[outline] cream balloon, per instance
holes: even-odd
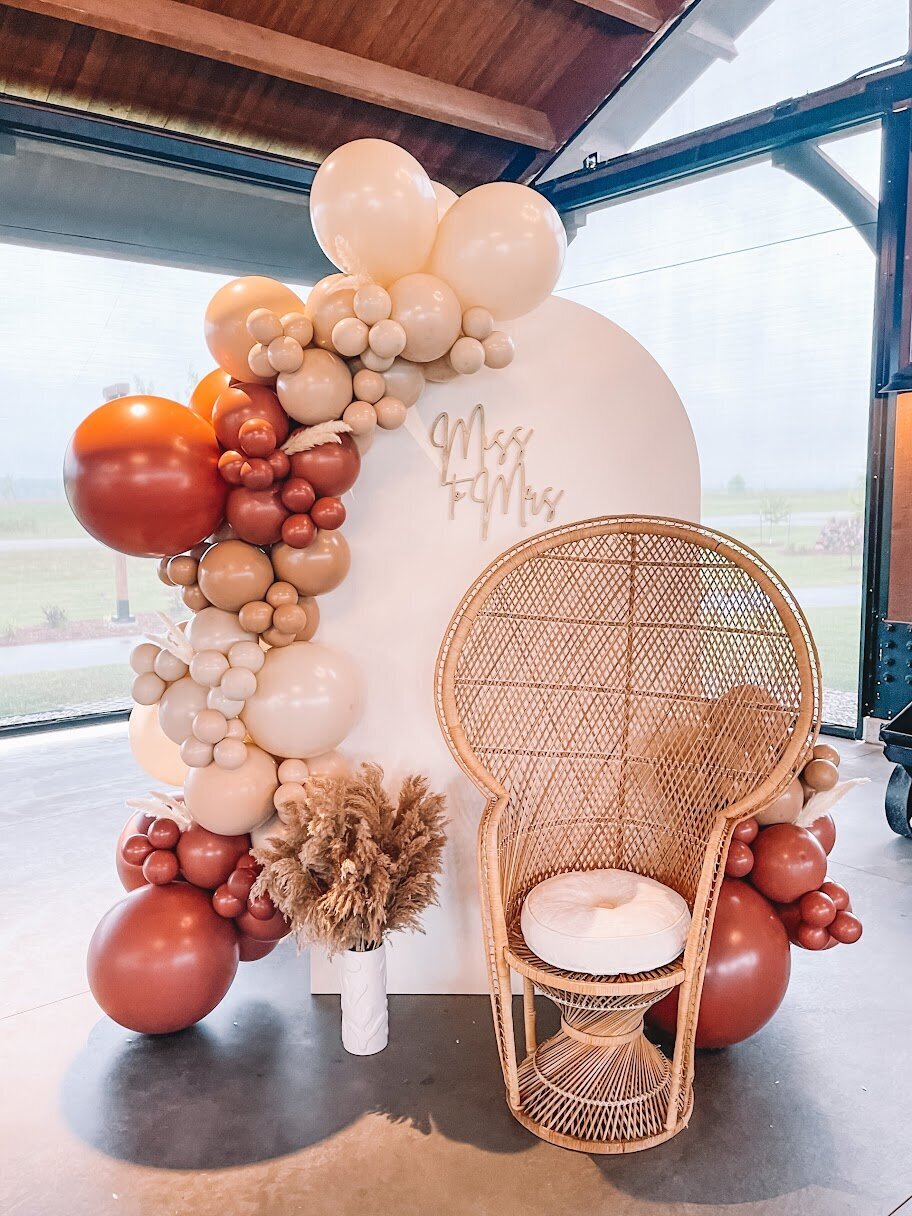
[[[154,780],[170,786],[178,787],[184,784],[189,767],[180,759],[180,746],[166,736],[159,723],[158,706],[135,705],[130,715],[128,727],[128,734],[131,751],[137,763]]]
[[[187,810],[195,822],[210,831],[225,835],[239,835],[251,831],[271,818],[274,812],[272,800],[278,785],[276,763],[272,756],[256,746],[246,745],[246,759],[240,766],[228,769],[215,764],[190,770],[184,788]]]
[[[296,642],[287,647],[269,649],[258,677],[256,692],[247,702],[241,716],[254,743],[275,755],[304,759],[332,750],[345,738],[359,717],[362,703],[361,678],[354,661],[345,654],[314,642]]]
[[[350,776],[352,771],[351,764],[345,755],[336,750],[332,750],[317,756],[311,757],[308,761],[308,776],[316,777],[344,778]]]
[[[241,641],[257,641],[257,635],[242,628],[237,614],[211,606],[201,610],[192,617],[187,626],[186,636],[195,651],[216,650],[226,655],[234,644]]]
[[[311,222],[319,244],[332,263],[351,275],[366,275],[382,286],[423,267],[431,253],[437,227],[437,198],[430,179],[417,160],[399,146],[380,139],[361,139],[346,144],[332,152],[323,162],[314,179],[310,195]]]
[[[274,279],[261,276],[248,276],[232,280],[218,289],[208,304],[205,316],[205,339],[209,349],[219,366],[236,378],[249,382],[253,379],[263,381],[270,379],[269,375],[255,376],[248,364],[248,356],[255,342],[247,328],[248,316],[257,309],[266,309],[277,315],[304,310],[303,302],[288,288]]]
[[[480,306],[490,311],[497,320],[512,319],[531,311],[551,293],[558,280],[566,252],[566,234],[557,211],[539,193],[523,185],[509,182],[493,182],[471,189],[452,205],[441,221],[428,269],[451,285],[464,309]]]
[[[284,839],[286,828],[279,816],[275,814],[267,821],[251,831],[251,848],[256,849],[270,848],[272,839],[275,838]]]
[[[309,426],[339,418],[353,398],[352,377],[347,365],[338,355],[317,347],[305,349],[301,367],[295,372],[279,374],[276,385],[276,392],[283,408],[295,420]]]
[[[355,317],[354,301],[356,292],[350,277],[342,274],[332,274],[317,282],[308,295],[304,313],[312,325],[314,342],[324,349],[337,353],[332,341],[332,330],[339,321],[348,318]]]
[[[164,734],[176,744],[181,744],[193,734],[193,722],[197,715],[207,707],[208,688],[196,683],[189,675],[172,684],[167,688],[158,705],[159,721]]]
[[[425,388],[425,376],[423,366],[399,357],[393,361],[390,368],[382,374],[385,385],[385,394],[401,400],[408,408],[414,405]]]
[[[432,186],[434,191],[437,207],[437,215],[438,223],[457,200],[459,196],[452,190],[441,183],[432,180]]]
[[[444,355],[459,336],[461,329],[462,309],[456,295],[447,282],[431,274],[415,273],[404,277],[391,284],[389,291],[392,302],[392,319],[400,324],[406,333],[407,341],[401,353],[405,359],[420,362],[428,362]]]

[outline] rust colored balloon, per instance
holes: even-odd
[[[238,934],[238,942],[241,962],[256,961],[270,954],[278,946],[278,941],[260,941],[245,934]]]
[[[818,889],[825,879],[827,866],[826,855],[819,841],[807,829],[791,824],[775,824],[762,830],[753,844],[754,860],[751,881],[760,893],[777,903],[789,903],[798,899],[807,892]]]
[[[352,488],[359,474],[361,465],[360,453],[351,435],[346,433],[341,436],[341,443],[326,443],[291,456],[291,476],[305,478],[312,486],[318,497],[339,496]]]
[[[240,449],[240,428],[246,422],[253,419],[268,422],[273,430],[277,443],[282,444],[287,437],[289,428],[289,419],[271,388],[259,384],[245,383],[231,386],[220,394],[215,403],[212,415],[212,423],[219,441],[225,449]]]
[[[820,890],[828,896],[833,902],[838,912],[846,910],[850,907],[850,899],[848,891],[841,885],[831,881],[827,881],[821,885]]]
[[[346,520],[346,508],[338,497],[324,497],[317,500],[311,509],[310,516],[318,528],[329,530],[338,529]]]
[[[218,463],[219,471],[222,477],[228,484],[236,486],[241,485],[241,470],[246,462],[244,457],[236,451],[229,450],[222,453]]]
[[[796,943],[805,950],[818,951],[826,948],[830,939],[829,931],[825,928],[802,921],[798,926],[796,933]]]
[[[179,840],[181,833],[178,824],[170,818],[163,817],[155,819],[150,825],[147,834],[150,844],[156,849],[174,849]]]
[[[748,883],[726,878],[722,884],[710,945],[696,1031],[696,1046],[700,1048],[720,1048],[742,1041],[760,1030],[776,1012],[786,992],[790,974],[790,949],[785,929],[774,907]],[[650,1022],[671,1035],[675,1031],[679,988],[676,988],[653,1007],[648,1016]]]
[[[233,919],[240,915],[246,908],[246,900],[239,898],[231,893],[226,884],[221,884],[214,892],[212,898],[212,906],[217,915],[226,919]]]
[[[840,910],[829,927],[829,932],[836,941],[845,944],[853,944],[858,941],[862,934],[863,929],[861,921],[849,911]]]
[[[94,998],[109,1017],[131,1030],[147,1034],[163,1034],[182,1030],[206,1016],[223,998],[235,976],[239,959],[238,938],[233,924],[214,914],[209,894],[185,883],[173,883],[163,886],[147,886],[130,894],[103,917],[90,940],[87,962],[88,979]]]
[[[271,423],[264,419],[249,419],[239,427],[239,443],[242,451],[247,457],[266,458],[275,450],[277,441],[276,433]]]
[[[271,486],[274,480],[272,468],[268,460],[257,458],[252,458],[243,462],[240,471],[241,484],[249,490],[264,490]]]
[[[154,850],[146,835],[142,834],[137,834],[127,837],[120,849],[120,855],[125,864],[132,866],[142,866],[146,859]]]
[[[247,900],[250,890],[255,882],[256,876],[250,869],[244,867],[235,869],[227,879],[226,888],[230,894],[240,899]]]
[[[144,835],[153,821],[154,817],[144,812],[139,812],[130,816],[120,834],[115,850],[115,864],[118,877],[125,890],[130,891],[144,885],[146,881],[141,869],[141,861],[137,864],[132,864],[126,861],[122,854],[122,848],[128,838],[135,835]]]
[[[817,890],[807,893],[801,897],[798,905],[801,919],[808,924],[817,927],[825,928],[831,924],[837,914],[837,910],[833,901],[825,892]]]
[[[227,882],[229,876],[235,868],[238,858],[249,851],[250,844],[249,835],[218,835],[194,823],[182,834],[176,850],[182,873],[188,882],[200,887],[212,890]]]
[[[260,941],[277,941],[286,936],[290,931],[290,926],[280,911],[276,910],[268,920],[260,920],[253,916],[248,910],[238,917],[235,923],[239,932]]]
[[[838,768],[841,759],[840,754],[836,748],[829,744],[817,743],[814,747],[812,753],[813,759],[820,759],[827,760],[832,763]]]
[[[809,825],[808,830],[817,838],[827,855],[831,853],[836,841],[836,824],[830,815],[823,815]]]
[[[294,514],[288,516],[283,523],[281,531],[281,538],[284,543],[295,549],[305,549],[315,541],[317,530],[311,518],[306,514]]]
[[[726,861],[725,874],[733,878],[742,878],[749,874],[754,864],[753,853],[749,845],[738,839],[733,839],[731,843],[729,853]]]
[[[301,477],[290,477],[284,484],[282,488],[282,501],[289,511],[295,513],[308,513],[314,504],[316,497],[313,486],[305,479]]]
[[[205,422],[211,426],[214,403],[219,395],[229,387],[230,377],[228,373],[220,368],[216,368],[201,379],[193,390],[188,403],[190,409]]]
[[[738,824],[734,830],[733,839],[744,842],[746,844],[751,844],[757,836],[759,829],[759,825],[756,818],[751,817]]]
[[[142,865],[143,873],[148,883],[155,885],[162,885],[173,882],[177,879],[179,872],[179,864],[174,852],[168,849],[156,849],[149,854]]]
[[[247,909],[252,917],[261,921],[269,921],[275,914],[276,908],[269,895],[265,893],[255,897],[248,897],[247,904]]]
[[[129,396],[105,403],[88,416],[73,433],[64,461],[64,481],[69,504],[82,526],[101,543],[126,554],[151,557],[180,553],[199,543],[219,527],[224,513],[227,486],[218,471],[219,449],[213,430],[192,411],[174,401],[152,396]]]
[[[279,486],[274,485],[268,489],[254,491],[242,486],[232,490],[228,496],[226,511],[228,520],[238,538],[261,546],[276,543],[281,539],[281,530],[288,513],[281,501]]]
[[[802,921],[798,901],[793,903],[773,905],[777,915],[780,919],[785,929],[790,942],[797,945],[797,931]]]

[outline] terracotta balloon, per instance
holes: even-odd
[[[276,576],[292,584],[303,596],[316,596],[327,593],[340,585],[349,571],[351,559],[348,544],[340,530],[328,531],[319,531],[313,543],[305,549],[297,549],[283,543],[275,546],[271,555]]]
[[[271,649],[257,678],[257,690],[247,701],[241,715],[250,736],[258,746],[277,756],[305,759],[334,749],[352,729],[359,717],[362,703],[361,677],[355,663],[347,655],[314,642],[296,642],[289,646]],[[277,780],[270,793],[270,800],[278,784]]]
[[[285,412],[296,420],[308,426],[340,418],[353,396],[351,373],[343,360],[331,351],[316,347],[305,349],[302,363],[296,371],[279,374],[276,385],[277,396]]]
[[[831,853],[836,841],[836,825],[831,815],[823,815],[807,826],[808,830],[820,843],[827,855]]]
[[[770,903],[747,882],[726,878],[722,883],[710,944],[696,1032],[696,1047],[701,1048],[720,1048],[743,1041],[761,1029],[775,1014],[787,990],[790,974],[790,955],[788,938],[782,923]],[[679,988],[675,989],[649,1010],[648,1021],[669,1034],[675,1033]]]
[[[829,761],[838,768],[841,759],[839,751],[832,745],[818,742],[813,748],[812,755],[814,759],[820,759]]]
[[[126,891],[131,891],[146,884],[141,865],[134,865],[125,860],[122,854],[122,849],[125,842],[132,835],[145,833],[154,821],[154,817],[143,812],[139,812],[130,816],[120,834],[115,850],[115,865],[118,877],[122,885]]]
[[[558,213],[542,195],[522,185],[509,182],[493,182],[475,188],[460,197],[447,211],[440,222],[429,269],[452,286],[464,309],[479,305],[490,311],[497,320],[513,319],[532,310],[551,293],[558,280],[566,252],[566,234]]]
[[[97,540],[115,550],[135,556],[163,556],[181,552],[198,544],[217,529],[223,518],[227,487],[218,470],[219,449],[212,429],[185,406],[163,398],[137,395],[120,398],[100,406],[78,426],[71,439],[64,459],[64,484],[71,509],[84,528]]]
[[[361,467],[361,458],[354,441],[349,434],[342,434],[340,443],[324,443],[303,452],[293,454],[291,458],[292,478],[305,480],[313,491],[315,497],[338,497],[351,489],[358,477]],[[313,499],[306,506],[300,503],[293,508],[297,511],[309,511]]]
[[[289,513],[281,500],[282,486],[274,485],[269,488],[257,491],[242,487],[233,488],[228,496],[226,507],[227,518],[237,536],[252,544],[267,545],[277,543],[281,537],[282,527]]]
[[[759,825],[756,817],[750,817],[737,825],[734,830],[733,834],[733,838],[749,845],[755,840],[759,830]]]
[[[286,936],[290,931],[290,925],[281,912],[277,910],[270,918],[265,920],[255,917],[248,911],[243,912],[234,922],[239,933],[259,941],[277,942]]]
[[[256,634],[243,629],[237,615],[213,606],[204,609],[191,618],[186,628],[186,637],[196,652],[207,651],[218,651],[226,656],[236,643],[246,641],[256,641]]]
[[[226,835],[213,832],[194,822],[182,834],[176,848],[177,857],[181,868],[181,872],[188,882],[208,890],[213,890],[225,883],[238,864],[239,859],[246,855],[250,846],[250,837],[246,834]]]
[[[389,291],[392,302],[392,320],[402,326],[407,336],[406,344],[401,354],[405,359],[424,363],[441,357],[446,354],[459,336],[461,328],[462,309],[454,291],[443,279],[429,274],[419,273],[406,276],[391,284]]]
[[[234,377],[243,381],[259,379],[267,381],[270,377],[255,377],[249,368],[248,357],[255,340],[247,330],[247,318],[255,309],[268,309],[279,316],[291,312],[303,312],[303,302],[285,285],[273,279],[260,276],[247,276],[229,281],[214,294],[207,307],[205,317],[205,340],[216,362]]]
[[[731,843],[725,867],[725,874],[730,877],[737,878],[742,878],[749,874],[753,866],[753,854],[749,844],[734,838]]]
[[[164,1034],[181,1030],[203,1019],[223,999],[235,976],[239,959],[237,933],[232,923],[215,915],[208,894],[184,882],[159,886],[147,886],[130,894],[103,917],[93,935],[88,949],[87,970],[91,992],[106,1014],[124,1027],[145,1034]]]
[[[776,903],[791,903],[806,893],[819,888],[826,878],[826,854],[818,839],[804,828],[791,824],[775,824],[761,831],[753,844],[754,864],[751,874],[751,881],[758,891]]]
[[[193,722],[198,713],[207,707],[207,688],[197,683],[188,675],[170,685],[166,690],[158,706],[159,721],[163,732],[173,742],[180,745],[193,734]]]
[[[310,197],[310,217],[317,240],[331,262],[350,275],[366,275],[383,286],[423,266],[431,252],[437,228],[437,200],[430,178],[416,159],[399,146],[380,139],[358,139],[335,150],[322,163],[313,182]]]
[[[247,744],[247,759],[240,767],[227,769],[214,764],[204,768],[194,768],[189,772],[184,789],[187,809],[195,822],[213,832],[229,835],[246,834],[271,817],[274,811],[272,799],[278,784],[275,759],[258,746]],[[269,662],[269,654],[259,677],[260,684]],[[280,654],[285,652],[277,650],[268,652]]]
[[[224,540],[210,547],[200,560],[198,575],[200,589],[213,606],[236,613],[248,602],[261,600],[273,581],[273,570],[269,558],[261,549],[239,540]]]
[[[229,373],[220,368],[216,368],[201,379],[193,390],[188,403],[189,408],[207,424],[212,425],[212,414],[215,401],[222,392],[229,387],[231,378]]]
[[[212,422],[217,437],[224,448],[239,451],[241,443],[241,430],[247,422],[264,420],[272,428],[277,443],[282,444],[288,436],[289,420],[272,388],[256,383],[239,383],[230,386],[219,395],[213,407]]]
[[[278,944],[278,940],[268,941],[261,941],[239,932],[238,937],[240,962],[256,961],[270,954]]]
[[[179,744],[172,741],[163,731],[159,719],[159,705],[134,705],[129,717],[128,732],[129,743],[134,759],[147,774],[165,785],[177,787],[182,785],[188,773],[188,767],[180,757]]]

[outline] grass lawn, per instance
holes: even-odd
[[[806,614],[820,654],[823,684],[829,688],[844,692],[856,693],[858,689],[860,629],[859,610],[850,607],[840,608],[819,608],[809,609]]]
[[[85,532],[77,522],[65,499],[51,501],[7,500],[0,501],[0,539],[15,540],[19,539],[64,538],[86,536]]]
[[[129,708],[130,670],[124,663],[90,668],[28,674],[17,674],[0,677],[0,718],[5,718],[59,711],[70,711],[79,706],[95,706],[100,702],[110,702],[105,709]]]

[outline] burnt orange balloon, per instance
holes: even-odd
[[[240,449],[240,428],[249,420],[267,421],[272,428],[279,445],[287,438],[289,427],[289,418],[281,406],[275,393],[265,385],[245,383],[234,383],[219,395],[213,407],[212,424],[220,442],[226,449]]]
[[[233,871],[239,858],[248,852],[250,845],[249,835],[222,835],[211,832],[197,824],[193,824],[181,835],[176,851],[182,874],[188,882],[200,887],[212,890],[222,885]]]
[[[137,395],[117,399],[100,406],[81,423],[70,440],[64,463],[64,483],[70,506],[82,526],[101,543],[126,554],[148,557],[170,555],[190,549],[214,532],[222,521],[228,487],[218,472],[219,447],[213,430],[188,408],[164,398]]]
[[[128,1029],[147,1034],[171,1033],[191,1026],[206,1016],[223,999],[235,976],[239,960],[238,936],[233,923],[218,916],[213,910],[209,893],[182,882],[159,886],[146,886],[130,894],[103,917],[90,940],[87,962],[88,981],[94,998],[109,1017]]]
[[[789,903],[799,899],[807,892],[818,889],[825,880],[827,865],[826,854],[819,840],[805,828],[791,824],[775,824],[762,830],[753,844],[754,864],[751,874],[751,881],[760,893],[777,903]]]
[[[720,1048],[743,1041],[761,1029],[774,1015],[785,995],[790,977],[790,949],[786,930],[771,904],[745,881],[726,878],[722,884],[710,945],[696,1031],[696,1047],[701,1048]],[[675,1033],[679,991],[677,987],[650,1010],[647,1020],[667,1033]]]
[[[145,885],[147,881],[143,873],[142,864],[137,865],[128,863],[122,854],[122,848],[128,838],[134,835],[146,833],[154,820],[154,816],[142,812],[138,812],[130,816],[120,834],[115,851],[115,863],[118,877],[126,891],[131,891]]]
[[[190,409],[207,424],[211,425],[213,408],[218,395],[229,387],[231,379],[230,374],[220,368],[216,368],[203,377],[192,391],[188,404]]]

